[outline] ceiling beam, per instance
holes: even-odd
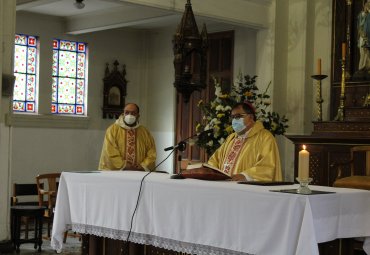
[[[268,26],[269,9],[271,5],[271,0],[229,0],[225,1],[215,0],[192,0],[192,8],[195,15],[219,20],[253,28],[260,29],[267,28]],[[184,0],[119,0],[122,2],[135,4],[143,6],[147,6],[177,12],[183,12],[185,7],[186,1]]]
[[[79,34],[104,30],[122,27],[126,27],[135,25],[146,24],[155,24],[160,21],[171,18],[174,15],[179,15],[170,11],[147,7],[129,6],[124,6],[120,8],[115,8],[107,12],[98,12],[90,13],[68,17],[66,19],[66,33],[71,34]]]
[[[62,0],[17,0],[16,9],[16,11],[24,10],[28,10],[27,9],[39,6],[46,4],[51,4],[51,3],[60,1]]]

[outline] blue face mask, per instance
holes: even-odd
[[[245,129],[246,127],[245,123],[244,125],[244,119],[242,118],[238,118],[240,119],[233,119],[232,122],[232,126],[233,130],[237,133],[239,133]]]

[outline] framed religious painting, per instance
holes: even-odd
[[[341,101],[341,91],[345,91],[344,107],[345,111],[345,121],[370,121],[370,1],[366,0],[333,0],[333,25],[332,48],[331,97],[330,111],[331,119],[334,119]],[[341,80],[345,80],[344,84]]]
[[[103,105],[103,118],[118,118],[123,111],[125,103],[125,98],[127,94],[127,81],[125,77],[126,75],[126,69],[124,64],[120,72],[118,69],[119,64],[117,60],[113,63],[113,68],[111,72],[109,69],[109,64],[107,63],[106,65],[104,81],[104,88],[103,92],[104,96]]]

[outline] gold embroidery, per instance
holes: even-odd
[[[243,146],[245,139],[242,137],[236,137],[234,141],[232,147],[229,152],[224,162],[222,171],[227,174],[230,175],[233,171],[235,164],[236,160],[238,157]]]
[[[127,130],[126,136],[127,134],[126,141],[126,158],[127,164],[134,165],[136,162],[136,130],[134,129],[129,129],[131,130]]]

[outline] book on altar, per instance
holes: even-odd
[[[226,176],[230,178],[231,176],[231,174],[228,174],[224,172],[220,169],[207,163],[203,163],[202,166],[206,168],[210,168],[211,169],[219,172],[220,173],[221,173]]]

